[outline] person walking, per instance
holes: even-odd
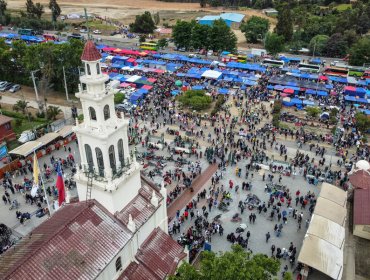
[[[268,241],[270,238],[271,237],[269,232],[267,232],[266,235],[266,243],[268,243]]]
[[[273,244],[271,247],[271,255],[274,256],[275,249],[275,245]]]

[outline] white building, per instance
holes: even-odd
[[[0,274],[3,279],[114,279],[163,279],[175,271],[181,261],[185,261],[187,257],[182,248],[167,233],[166,191],[163,186],[159,189],[140,175],[140,166],[136,161],[135,157],[129,150],[127,132],[128,120],[117,116],[114,109],[114,92],[104,84],[109,77],[101,72],[100,63],[101,55],[92,41],[87,41],[81,58],[85,67],[85,75],[80,78],[82,85],[76,95],[81,100],[84,117],[84,122],[75,126],[81,158],[81,167],[75,177],[80,202],[67,204],[59,209],[54,215],[34,230],[0,260]]]

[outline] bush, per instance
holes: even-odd
[[[321,109],[318,107],[306,107],[306,111],[308,115],[309,116],[314,118],[319,117],[317,116],[321,113]]]
[[[17,118],[16,120],[15,118],[15,125],[16,127],[20,127],[22,125],[23,121],[23,119],[21,119]]]
[[[40,111],[36,113],[36,117],[39,118],[45,118],[45,112],[44,111]]]
[[[211,112],[211,116],[213,116],[217,114],[220,110],[225,101],[225,99],[223,95],[218,95],[217,100],[215,104],[215,106]]]
[[[116,93],[114,97],[114,104],[118,104],[122,103],[125,98],[125,94],[121,93]]]
[[[17,112],[11,111],[2,110],[2,114],[6,116],[11,117],[17,119],[26,119],[27,117],[27,116]]]
[[[187,90],[182,96],[178,96],[178,101],[184,106],[197,111],[209,108],[210,105],[213,99],[209,96],[205,95],[205,91],[201,90]]]
[[[272,114],[278,113],[280,114],[282,107],[282,101],[280,100],[276,100],[275,102],[274,100],[273,111],[272,109]]]

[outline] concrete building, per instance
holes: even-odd
[[[2,115],[0,115],[0,143],[4,141],[10,141],[16,139],[16,136],[11,126],[11,122],[13,119],[9,117]]]
[[[92,41],[87,41],[81,58],[85,67],[85,75],[80,78],[81,85],[76,96],[80,98],[84,115],[84,122],[73,127],[77,136],[81,161],[81,167],[75,176],[79,199],[78,203],[69,203],[71,194],[67,191],[66,205],[62,206],[53,216],[36,228],[18,244],[6,252],[0,260],[0,279],[67,279],[99,279],[103,280],[122,279],[165,279],[168,275],[173,274],[180,263],[187,260],[187,256],[182,247],[168,235],[166,200],[166,190],[163,185],[160,189],[140,175],[140,165],[136,162],[135,155],[129,151],[127,132],[128,121],[123,116],[117,117],[114,108],[114,92],[105,83],[108,79],[108,75],[102,73],[100,63],[101,55]]]
[[[229,27],[235,28],[239,28],[239,27],[243,20],[245,16],[244,14],[232,13],[223,13],[219,15],[208,15],[203,17],[198,20],[199,24],[206,25],[212,25],[215,20],[223,19]]]

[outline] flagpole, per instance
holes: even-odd
[[[41,183],[44,193],[45,198],[47,203],[48,209],[48,213],[50,218],[51,216],[51,210],[48,197],[47,196],[47,192],[46,192],[44,183],[43,176],[44,175],[40,174]],[[40,168],[39,163],[37,159],[37,157],[35,153],[35,150],[34,153],[34,157],[37,161],[38,170],[40,171]]]

